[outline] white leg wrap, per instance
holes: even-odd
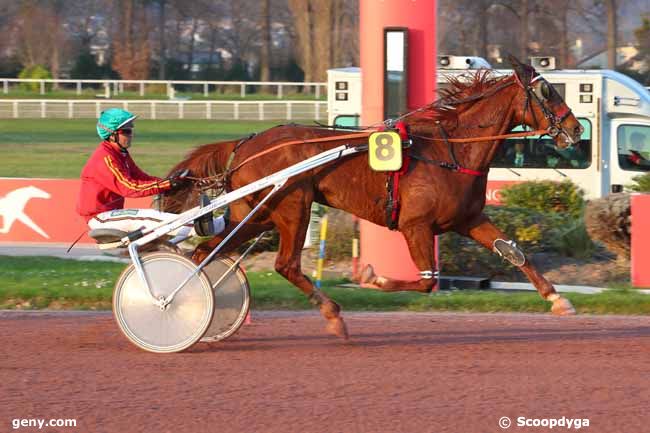
[[[425,271],[420,271],[419,273],[421,278],[424,279],[431,279],[436,278],[436,280],[439,276],[439,272],[437,271],[427,270]]]
[[[561,298],[561,297],[558,293],[554,293],[548,296],[547,296],[546,300],[551,302],[555,302],[557,300]]]

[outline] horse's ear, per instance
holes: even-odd
[[[518,77],[521,83],[529,83],[532,78],[533,72],[534,70],[529,66],[520,62],[514,55],[510,54],[508,56],[508,60],[511,64],[515,73]]]

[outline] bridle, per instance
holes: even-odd
[[[577,142],[570,133],[563,127],[562,123],[572,114],[572,110],[564,103],[564,108],[560,113],[556,113],[549,108],[545,103],[555,91],[549,83],[539,74],[533,77],[527,86],[523,84],[515,72],[515,79],[518,85],[525,91],[526,95],[524,106],[524,113],[523,118],[525,119],[527,110],[531,103],[531,99],[536,103],[550,124],[546,130],[546,135],[554,138],[562,134],[571,147]],[[539,124],[535,112],[531,108],[531,113],[536,128]],[[539,81],[539,84],[535,84]]]

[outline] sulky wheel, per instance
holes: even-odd
[[[208,277],[213,288],[214,300],[214,315],[209,327],[201,341],[208,342],[216,342],[227,338],[235,333],[244,322],[248,313],[250,304],[250,295],[248,282],[245,274],[238,265],[228,273],[234,261],[226,257],[218,257],[208,264],[203,270]]]
[[[214,300],[210,282],[204,273],[200,272],[192,277],[166,306],[161,307],[156,301],[169,296],[190,274],[196,270],[196,266],[192,261],[177,254],[166,252],[157,252],[143,256],[141,261],[153,299],[132,263],[122,273],[117,282],[113,296],[113,310],[115,318],[121,330],[128,339],[137,346],[145,350],[157,353],[166,353],[182,351],[200,340],[209,326],[213,316]]]

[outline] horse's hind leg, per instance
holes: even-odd
[[[569,300],[559,295],[551,283],[544,278],[524,255],[522,251],[502,232],[491,222],[487,216],[482,215],[480,221],[469,229],[467,233],[461,233],[472,238],[481,244],[486,248],[498,254],[519,268],[527,277],[535,287],[540,295],[545,299],[552,302],[552,312],[557,315],[566,315],[575,314],[575,310]]]
[[[297,203],[290,203],[285,199],[281,205],[276,207],[271,217],[280,234],[280,244],[275,264],[275,270],[300,289],[308,296],[310,303],[319,307],[321,314],[329,321],[326,328],[328,332],[343,338],[348,338],[346,326],[340,315],[340,306],[329,298],[326,294],[315,288],[310,279],[302,273],[300,258],[307,231],[311,209],[311,201],[301,197],[296,199]]]
[[[362,287],[377,289],[383,291],[417,291],[426,293],[430,292],[436,287],[437,281],[435,273],[434,250],[434,240],[432,228],[429,224],[418,224],[400,229],[406,240],[410,254],[414,262],[420,271],[421,279],[416,281],[403,281],[375,275],[371,266],[367,265],[362,271],[359,277]]]

